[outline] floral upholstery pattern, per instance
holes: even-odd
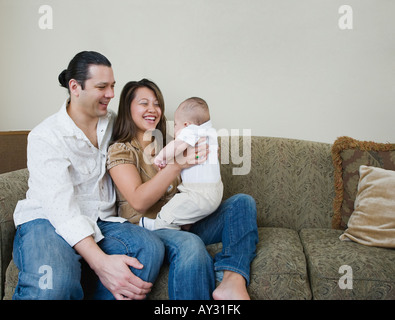
[[[330,150],[331,144],[292,139],[265,137],[251,137],[251,171],[246,175],[233,175],[232,170],[236,165],[232,163],[228,164],[222,164],[221,169],[222,178],[224,183],[224,199],[236,193],[245,193],[254,197],[257,203],[258,217],[258,226],[267,227],[283,227],[297,230],[310,227],[331,227],[332,205],[334,195],[333,174],[333,168]],[[220,145],[221,149],[226,149],[231,154],[238,151],[238,145],[242,146],[243,136],[238,139],[225,137],[225,142],[221,141]]]

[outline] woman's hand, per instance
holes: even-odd
[[[195,146],[190,146],[181,154],[176,157],[175,162],[180,168],[181,170],[184,169],[189,168],[195,165],[204,163],[207,159],[209,151],[209,147],[207,143],[207,138],[201,138],[196,144]]]

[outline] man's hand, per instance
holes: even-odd
[[[119,300],[144,299],[151,290],[153,284],[144,281],[133,274],[129,267],[132,267],[136,269],[142,269],[144,266],[135,258],[130,257],[126,255],[106,255],[95,242],[93,238],[89,236],[77,243],[74,248],[87,262],[91,268],[98,276],[103,285],[113,294],[115,298]]]
[[[106,255],[99,268],[94,270],[102,283],[114,296],[118,300],[138,300],[145,299],[147,294],[151,291],[152,284],[142,280],[133,274],[129,268],[129,266],[137,269],[142,269],[143,265],[135,258],[124,255]]]

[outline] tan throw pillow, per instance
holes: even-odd
[[[395,171],[362,165],[359,170],[360,176],[357,195],[355,201],[355,208],[348,222],[348,227],[344,233],[339,237],[342,240],[350,239],[354,241],[365,245],[391,248],[395,248]]]

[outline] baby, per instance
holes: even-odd
[[[139,225],[150,230],[155,230],[164,228],[180,230],[180,226],[192,224],[206,217],[216,210],[222,201],[223,189],[218,158],[218,143],[216,130],[211,125],[209,110],[207,103],[201,98],[193,97],[182,102],[175,112],[175,140],[166,145],[156,157],[154,163],[160,168],[165,167],[167,163],[174,160],[176,156],[185,151],[188,146],[194,146],[200,138],[205,137],[209,146],[208,158],[203,164],[199,164],[187,169],[182,170],[181,175],[182,182],[178,187],[179,192],[167,204],[163,206],[156,219],[150,219],[143,216],[140,220]]]

